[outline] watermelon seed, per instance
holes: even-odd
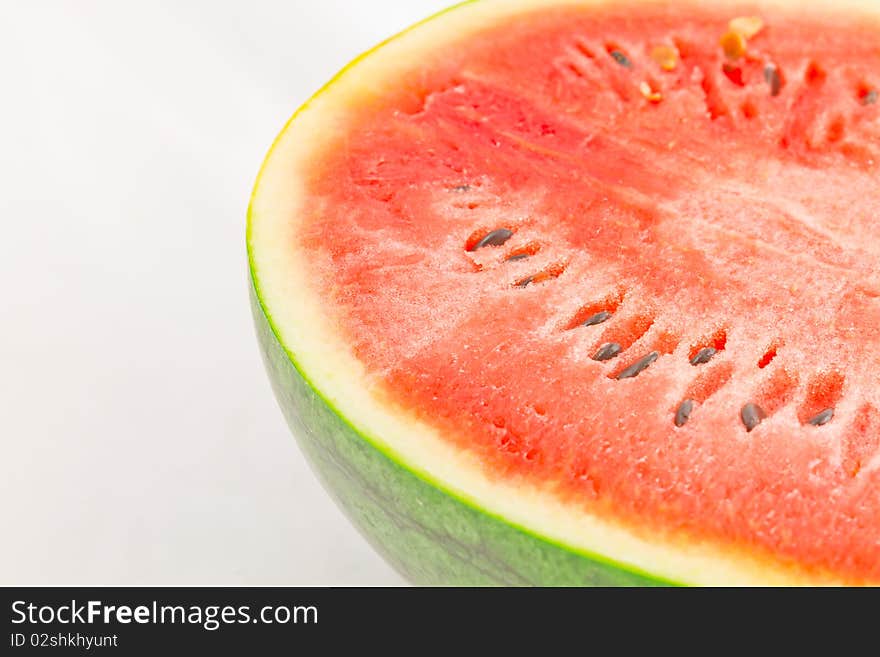
[[[559,277],[565,271],[565,265],[557,263],[548,267],[544,270],[516,281],[513,286],[517,287],[524,288],[531,284],[536,284],[545,282]]]
[[[615,49],[609,52],[609,55],[620,65],[628,69],[632,69],[633,65],[631,61],[626,54],[619,50]]]
[[[696,366],[702,364],[708,363],[717,352],[716,348],[710,347],[704,347],[697,352],[689,361],[691,365]]]
[[[693,400],[689,399],[685,399],[678,407],[676,411],[674,420],[675,426],[680,427],[684,425],[688,420],[693,408]]]
[[[608,320],[612,316],[610,312],[606,311],[601,311],[587,318],[582,324],[582,326],[592,326],[600,324]]]
[[[779,71],[776,65],[772,63],[768,63],[764,69],[764,78],[770,87],[771,95],[775,97],[780,93],[782,85],[782,79]]]
[[[673,48],[667,45],[656,45],[651,51],[650,56],[660,67],[664,71],[670,72],[676,69],[678,58],[678,52]]]
[[[720,44],[726,57],[731,60],[736,60],[740,58],[745,54],[747,47],[747,39],[741,32],[730,29],[722,35],[720,39]]]
[[[459,193],[463,193],[467,192],[471,190],[471,186],[466,184],[461,184],[463,185],[458,185],[452,188],[451,191],[454,192]]]
[[[663,97],[661,92],[656,90],[654,86],[649,81],[642,81],[639,86],[640,92],[647,101],[654,103],[658,103],[662,101]]]
[[[822,426],[830,422],[834,415],[834,408],[827,408],[808,420],[808,425],[818,426]]]
[[[758,16],[739,16],[729,21],[728,26],[731,30],[740,34],[746,39],[750,39],[757,35],[764,27],[764,21]]]
[[[505,261],[510,262],[521,260],[528,258],[531,254],[524,252],[520,252],[522,253],[517,253],[509,256]]]
[[[536,284],[541,283],[556,277],[558,275],[550,271],[543,271],[524,278],[518,281],[514,284],[517,287],[524,288],[531,284]]]
[[[621,345],[617,343],[612,342],[601,345],[594,355],[592,360],[601,361],[607,361],[617,356],[621,351]]]
[[[616,378],[619,380],[636,377],[643,371],[648,368],[651,364],[659,358],[659,352],[653,351],[643,357],[620,372]]]
[[[766,412],[757,405],[750,402],[743,406],[740,413],[742,421],[748,432],[750,432],[761,423],[762,420],[766,418]]]
[[[487,234],[468,250],[473,251],[488,246],[501,246],[513,236],[513,231],[506,228],[500,228],[492,231]]]
[[[876,89],[873,89],[866,92],[862,98],[862,103],[865,105],[871,105],[877,103],[878,99],[878,95],[880,95]]]

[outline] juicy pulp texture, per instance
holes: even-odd
[[[880,103],[880,27],[865,22],[803,18],[763,11],[764,26],[737,59],[726,57],[720,42],[733,16],[755,14],[753,7],[725,14],[689,8],[615,7],[597,9],[565,7],[522,16],[422,61],[336,138],[313,168],[301,241],[312,255],[308,268],[343,333],[375,381],[377,395],[442,429],[445,436],[478,455],[492,476],[547,485],[565,498],[648,532],[684,532],[855,581],[880,581],[880,397],[875,388],[880,365]],[[620,372],[654,351],[659,356],[635,377],[618,380]],[[766,416],[748,432],[742,407],[751,402]],[[500,245],[474,246],[499,227],[514,233]],[[599,362],[592,357],[605,343],[619,344],[619,355]],[[689,363],[705,346],[717,350],[707,363]],[[808,422],[830,407],[834,417],[821,427]],[[674,422],[684,400],[693,406],[681,427]],[[609,317],[588,327],[582,323],[602,311]]]

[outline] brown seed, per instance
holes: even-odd
[[[758,16],[739,16],[730,20],[728,26],[730,30],[739,33],[746,39],[750,39],[759,33],[764,28],[764,21]]]
[[[740,413],[742,421],[748,432],[750,432],[761,423],[762,420],[766,418],[766,413],[756,404],[750,402],[743,406]]]
[[[502,245],[512,237],[514,232],[506,228],[500,228],[492,231],[487,234],[468,250],[473,251],[488,246],[498,246]]]
[[[657,45],[652,50],[650,56],[660,67],[663,71],[672,71],[676,68],[678,60],[678,54],[675,48],[665,45]]]
[[[619,380],[630,378],[634,378],[651,365],[655,361],[659,358],[659,352],[653,351],[626,368],[618,374],[616,378]]]
[[[621,351],[621,344],[611,342],[601,345],[593,357],[593,360],[600,361],[604,361],[609,360],[617,356]]]
[[[589,317],[583,322],[582,321],[582,326],[592,326],[600,324],[608,320],[612,315],[609,311],[601,311]]]
[[[715,348],[709,347],[704,347],[697,352],[690,360],[690,364],[694,366],[707,363],[717,353]]]
[[[528,258],[530,254],[526,253],[517,253],[509,256],[506,260],[509,262],[521,260]]]
[[[675,426],[679,427],[683,426],[687,422],[692,411],[694,402],[690,399],[684,399],[678,407],[676,411],[674,420]]]
[[[834,415],[834,408],[827,408],[808,420],[808,425],[818,426],[822,426],[830,422]]]
[[[746,38],[739,32],[733,30],[729,30],[721,36],[720,43],[725,55],[728,59],[735,60],[741,57],[745,54],[747,47]]]

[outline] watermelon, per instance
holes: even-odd
[[[880,72],[880,10],[853,2],[817,3],[809,10],[779,1],[748,4],[539,0],[480,0],[449,9],[393,38],[352,63],[298,111],[275,142],[258,177],[249,212],[248,247],[257,333],[279,404],[318,476],[368,540],[412,582],[430,584],[599,585],[620,584],[867,584],[880,582]]]

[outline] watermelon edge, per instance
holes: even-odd
[[[474,505],[414,471],[372,442],[322,396],[278,339],[262,302],[251,272],[250,296],[253,315],[264,364],[281,410],[304,455],[326,490],[370,544],[399,572],[411,582],[426,585],[521,585],[624,586],[673,585],[670,581],[546,539]]]

